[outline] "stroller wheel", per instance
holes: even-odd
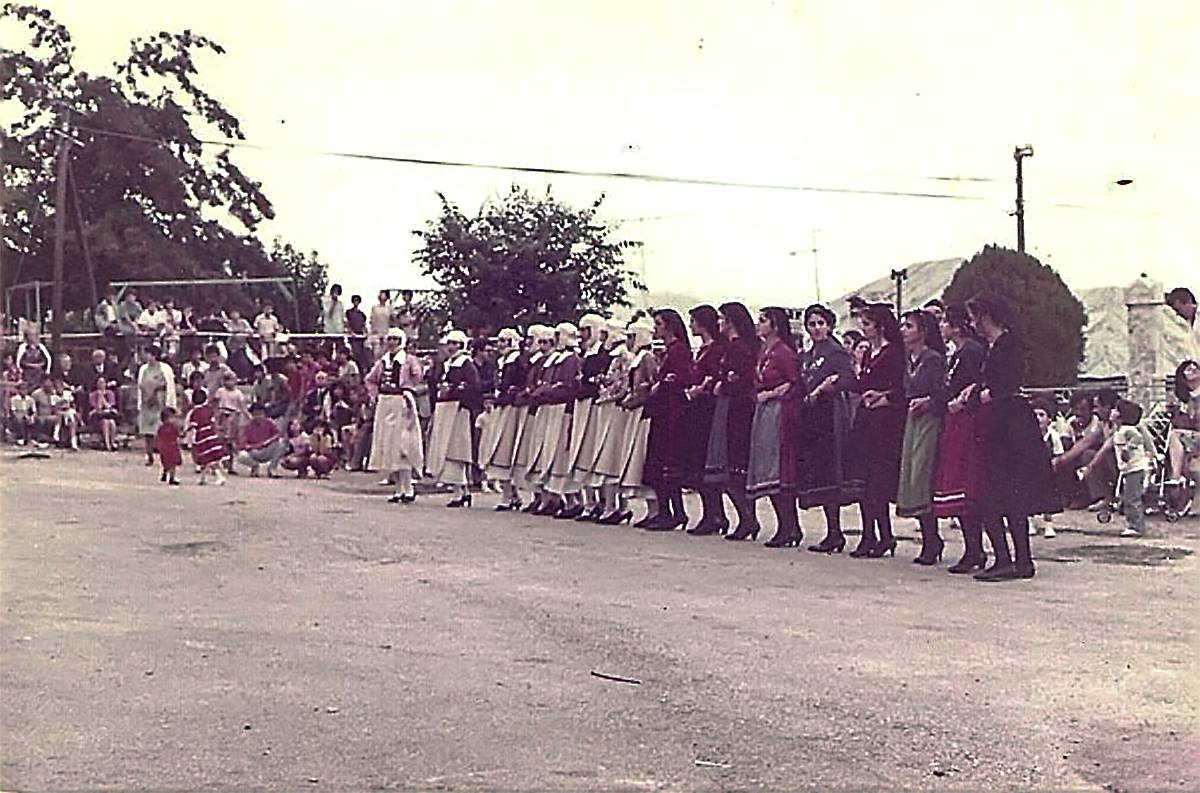
[[[1177,523],[1180,519],[1181,515],[1174,510],[1169,509],[1164,511],[1164,515],[1165,519],[1168,523]]]
[[[1097,521],[1102,524],[1106,524],[1111,522],[1113,516],[1111,511],[1107,510],[1101,510],[1096,515]]]

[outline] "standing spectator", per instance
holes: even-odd
[[[75,405],[74,394],[68,389],[60,376],[52,376],[51,381],[52,388],[50,396],[50,403],[55,422],[53,440],[58,443],[78,452],[78,421],[79,413]]]
[[[222,361],[219,348],[214,344],[207,347],[205,351],[207,367],[204,373],[203,388],[215,404],[215,394],[225,381],[228,376],[233,376],[236,383],[236,374],[227,364]]]
[[[332,335],[342,335],[345,331],[345,308],[341,301],[342,287],[338,284],[333,284],[330,288],[328,296],[322,302],[322,329],[324,333]]]
[[[229,310],[227,328],[230,335],[227,344],[229,366],[234,370],[240,380],[248,380],[252,374],[253,366],[248,354],[247,345],[249,335],[254,331],[247,320],[241,316],[238,309],[234,308]]]
[[[284,331],[284,327],[274,312],[273,303],[264,300],[261,311],[253,322],[254,330],[262,340],[264,357],[276,357],[279,353],[279,348],[276,339],[277,334]]]
[[[98,332],[106,336],[114,334],[117,330],[117,306],[115,292],[110,288],[105,291],[104,296],[93,311],[93,321]]]
[[[94,388],[88,396],[88,419],[97,432],[99,432],[106,451],[115,451],[115,438],[117,430],[117,421],[120,416],[116,394],[111,388],[107,379],[102,376],[95,379]]]
[[[371,310],[369,320],[369,345],[374,358],[378,358],[382,353],[384,338],[392,323],[393,309],[389,299],[389,294],[387,290],[381,290],[378,295],[378,303]]]
[[[1197,300],[1194,294],[1190,289],[1183,287],[1177,287],[1165,295],[1165,302],[1174,312],[1188,324],[1190,331],[1190,351],[1186,356],[1192,360],[1200,360],[1200,322],[1197,315]]]
[[[40,342],[38,333],[35,328],[27,328],[24,334],[24,341],[17,347],[16,356],[16,364],[21,369],[23,380],[32,383],[41,383],[43,377],[50,372],[52,360],[49,350]]]
[[[137,298],[136,292],[132,289],[128,289],[116,309],[117,332],[120,338],[120,357],[127,360],[137,348],[138,319],[142,316],[143,309]]]
[[[137,378],[138,398],[137,402],[138,416],[138,432],[144,439],[148,467],[154,465],[155,439],[163,408],[177,406],[174,372],[169,365],[160,360],[161,350],[157,345],[151,345],[144,351],[145,361],[139,368]]]
[[[30,385],[28,381],[23,381],[18,384],[18,391],[10,397],[8,405],[13,424],[13,431],[18,446],[24,446],[28,443],[37,439],[38,417],[37,406],[33,398],[30,394]]]
[[[361,371],[368,368],[368,362],[366,355],[365,338],[367,334],[367,317],[361,309],[362,296],[356,294],[351,296],[351,308],[346,311],[345,317],[347,330],[350,335],[349,342],[353,358]]]

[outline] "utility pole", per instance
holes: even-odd
[[[69,152],[69,137],[64,133],[58,143],[55,200],[55,232],[53,274],[54,281],[52,299],[52,351],[55,356],[60,352],[63,321],[64,261],[64,245],[66,229],[66,200],[67,172]],[[40,323],[42,319],[39,315],[36,322]]]
[[[91,306],[94,307],[99,303],[95,273],[85,235],[77,180],[75,174],[68,161],[68,173],[72,191],[76,237],[88,272],[91,301]]]
[[[898,270],[892,269],[889,275],[895,283],[896,296],[895,305],[897,317],[903,312],[902,296],[903,298],[903,283],[907,278],[907,268]]]
[[[1017,225],[1017,251],[1023,253],[1025,249],[1023,178],[1023,159],[1033,156],[1034,150],[1030,144],[1014,147],[1014,157],[1016,168],[1016,193],[1015,214]]]
[[[817,232],[814,228],[812,231],[812,246],[811,251],[813,258],[814,281],[815,293],[815,303],[821,303],[821,296],[819,276],[817,239]]]

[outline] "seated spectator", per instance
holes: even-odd
[[[1052,461],[1065,453],[1063,438],[1054,427],[1053,418],[1056,412],[1053,402],[1045,398],[1040,398],[1033,401],[1032,406],[1045,445]],[[1044,514],[1037,520],[1030,520],[1030,536],[1037,534],[1037,523],[1041,523],[1045,538],[1052,538],[1056,536],[1052,514]],[[1074,475],[1072,471],[1056,471],[1055,476],[1055,489],[1060,495],[1071,490],[1075,484]]]
[[[18,446],[24,446],[37,440],[38,432],[38,411],[36,403],[30,393],[30,386],[29,382],[19,381],[17,387],[17,392],[12,395],[8,402],[12,430]]]
[[[307,478],[308,462],[312,448],[308,434],[304,432],[301,423],[297,418],[289,422],[287,434],[288,452],[282,463],[283,467],[297,472],[297,478]]]
[[[202,375],[209,370],[209,364],[204,358],[204,351],[199,347],[193,347],[190,352],[189,359],[182,364],[181,371],[181,381],[185,383],[190,383],[192,374],[199,373]]]
[[[1094,503],[1111,493],[1111,487],[1098,495],[1091,495],[1091,490],[1081,480],[1079,472],[1084,471],[1092,464],[1110,433],[1106,421],[1102,421],[1096,410],[1096,397],[1090,392],[1081,390],[1073,393],[1070,399],[1071,419],[1070,424],[1074,439],[1064,453],[1053,459],[1053,467],[1056,472],[1062,472],[1060,486],[1071,488],[1061,494],[1071,508],[1079,509]],[[1110,474],[1114,483],[1116,474],[1114,461],[1113,466],[1102,466],[1094,477],[1107,479]],[[1104,491],[1104,483],[1100,482],[1094,486],[1097,491]]]
[[[32,391],[31,397],[35,405],[35,432],[39,441],[51,438],[55,433],[58,423],[57,415],[55,409],[53,378],[47,374],[40,379],[39,386]]]
[[[357,377],[361,376],[361,371],[358,363],[350,356],[350,352],[348,348],[339,345],[336,349],[335,353],[334,364],[336,368],[336,376],[338,381],[345,384],[351,376]]]
[[[255,371],[252,395],[253,401],[262,405],[267,416],[272,419],[279,419],[286,414],[290,401],[290,396],[286,377],[280,373],[275,359],[257,367]]]
[[[55,375],[51,378],[52,390],[50,397],[50,402],[55,422],[53,433],[53,439],[56,443],[76,451],[79,449],[78,438],[78,428],[79,414],[75,404],[74,394],[68,389],[60,376]]]
[[[103,377],[111,388],[120,384],[123,379],[119,367],[109,359],[107,351],[102,348],[97,348],[92,351],[90,364],[78,366],[79,372],[72,378],[68,378],[70,382],[89,389],[97,379]]]
[[[9,429],[9,410],[12,398],[19,393],[19,387],[22,381],[22,376],[20,370],[15,364],[15,356],[11,353],[5,352],[0,367],[0,417],[4,417],[4,431]]]
[[[1169,433],[1167,450],[1169,477],[1167,484],[1176,487],[1184,485],[1189,478],[1194,482],[1200,482],[1200,364],[1193,360],[1186,360],[1176,369],[1173,392],[1183,407],[1182,413]]]
[[[22,378],[31,383],[40,384],[44,376],[50,373],[52,361],[50,352],[40,341],[37,330],[33,328],[26,328],[23,342],[16,348],[16,365],[22,370]]]
[[[251,477],[258,477],[260,464],[267,464],[267,476],[275,479],[277,466],[282,462],[288,451],[287,444],[277,424],[267,417],[264,404],[256,402],[250,406],[251,420],[241,429],[240,450],[236,458],[237,462],[249,468]]]
[[[328,420],[332,406],[332,399],[331,382],[328,374],[323,371],[318,371],[315,376],[314,388],[305,398],[302,410],[302,416],[307,426],[311,426],[317,419]]]
[[[141,334],[148,336],[152,340],[157,341],[163,334],[167,324],[167,315],[160,307],[156,300],[150,299],[142,312],[138,317],[136,323]]]
[[[317,478],[325,478],[336,467],[338,456],[336,441],[327,421],[323,419],[317,419],[309,435],[311,447],[311,453],[309,459],[309,465]]]
[[[88,420],[91,425],[101,436],[105,451],[116,451],[115,440],[117,429],[117,423],[120,417],[116,393],[110,388],[108,379],[100,377],[95,380],[93,389],[88,396]]]
[[[104,296],[93,311],[93,319],[97,332],[107,336],[115,335],[117,328],[117,304],[114,290],[108,288]]]

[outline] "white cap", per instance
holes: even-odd
[[[578,336],[578,328],[573,324],[569,322],[560,322],[554,329],[555,334],[561,337],[561,341],[574,341]]]
[[[652,341],[654,330],[654,324],[645,318],[642,318],[637,321],[632,323],[626,328],[626,334],[631,335],[635,338],[635,348],[640,348],[648,344]]]
[[[395,338],[400,340],[402,347],[406,340],[406,336],[402,329],[393,327],[388,329],[385,335],[386,339]]]
[[[456,343],[462,346],[466,346],[470,340],[463,331],[455,329],[448,332],[442,339],[442,343]]]
[[[604,318],[596,314],[586,314],[580,319],[579,324],[580,329],[587,328],[591,330],[593,334],[607,330],[608,324]]]
[[[501,340],[508,340],[514,342],[519,342],[522,338],[520,334],[516,329],[510,328],[503,328],[497,333],[497,338]]]

